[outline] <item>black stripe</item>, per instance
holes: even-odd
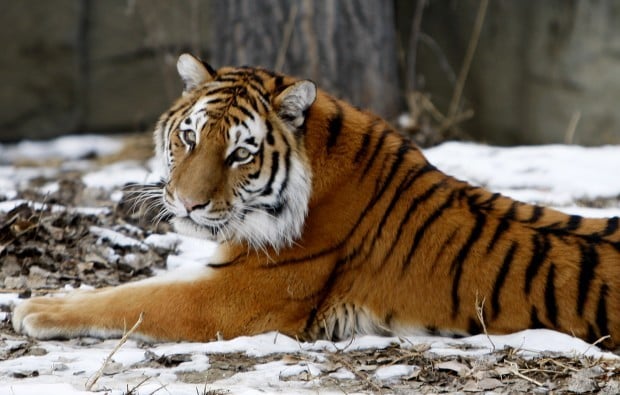
[[[411,215],[417,206],[431,195],[423,196],[428,194],[428,190],[427,192],[421,195],[415,197],[410,204],[409,208],[400,224],[397,232],[396,233],[397,237],[392,244],[386,257],[385,261],[388,261],[395,246],[400,238],[402,234],[402,230]],[[435,167],[429,164],[427,164],[420,169],[415,171],[413,175],[406,185],[406,190],[417,180],[423,175],[435,169]],[[398,198],[399,192],[397,190],[393,198],[393,201]],[[389,214],[386,210],[386,215],[390,215]]]
[[[617,217],[612,217],[607,219],[607,224],[605,230],[600,233],[599,236],[601,237],[605,237],[611,235],[617,231],[619,226],[619,218]]]
[[[260,92],[260,95],[263,99],[265,103],[270,103],[271,98],[270,97],[268,93],[264,92]],[[264,102],[261,102],[261,106],[262,104]]]
[[[336,113],[329,118],[328,125],[328,138],[326,147],[328,152],[335,145],[340,134],[342,129],[343,123],[343,114],[342,109],[336,101],[332,101],[336,108]]]
[[[530,323],[530,328],[535,329],[539,329],[546,328],[546,327],[539,319],[537,310],[535,306],[532,306],[530,317],[531,325]]]
[[[342,267],[346,264],[351,261],[351,258],[359,253],[359,249],[354,249],[350,254],[337,260],[332,269],[329,276],[323,285],[318,291],[310,296],[310,298],[317,298],[317,301],[315,305],[315,309],[319,309],[331,293],[336,281],[341,274]],[[305,331],[308,332],[311,328],[316,318],[316,313],[311,312],[306,320]],[[329,336],[332,334],[325,334]]]
[[[403,182],[399,185],[394,194],[388,206],[384,212],[383,216],[377,227],[376,238],[380,238],[382,234],[383,227],[387,221],[387,219],[393,212],[394,207],[399,200],[402,196],[411,186],[416,179],[420,174],[420,172],[424,172],[424,168],[416,172],[411,171],[405,176]]]
[[[274,91],[280,91],[284,89],[282,89],[283,81],[283,77],[282,75],[278,75],[275,77],[274,84]]]
[[[525,282],[524,287],[526,294],[530,295],[533,280],[539,271],[547,256],[551,245],[547,235],[535,234],[532,236],[533,250],[532,256],[526,270]]]
[[[204,96],[210,96],[220,94],[229,95],[233,95],[233,86],[229,85],[218,87],[212,89],[205,92]]]
[[[251,145],[257,148],[258,148],[258,144],[257,144],[255,139],[254,136],[252,136],[245,139],[244,142],[245,143],[249,145]]]
[[[278,200],[280,203],[283,199],[282,196],[286,189],[288,184],[290,169],[291,163],[290,159],[291,153],[291,149],[287,144],[287,149],[285,154],[285,158],[284,179],[282,182],[278,195]],[[283,204],[278,204],[279,208],[277,214],[280,214],[283,208]]]
[[[242,82],[239,77],[234,76],[230,76],[224,75],[225,76],[218,77],[216,80],[216,81],[221,82],[225,82],[238,83]]]
[[[480,237],[486,222],[486,217],[483,213],[471,211],[474,214],[476,218],[474,227],[471,232],[466,242],[460,250],[451,266],[451,272],[454,273],[452,289],[452,312],[453,318],[457,316],[460,305],[460,300],[458,292],[464,263],[468,256],[474,244]]]
[[[558,307],[556,298],[555,293],[555,265],[551,262],[547,277],[545,291],[545,305],[548,319],[554,327],[558,326],[557,316],[558,314]]]
[[[457,228],[454,228],[450,235],[444,240],[439,250],[438,254],[433,261],[431,267],[431,271],[434,272],[438,263],[440,260],[440,258],[446,250],[447,246],[451,245],[459,232],[460,228],[456,227]]]
[[[455,192],[452,192],[443,204],[436,209],[417,230],[408,254],[403,264],[402,269],[403,272],[407,270],[412,261],[412,257],[419,243],[426,231],[436,220],[440,218],[444,211],[452,205],[455,198]],[[414,199],[400,225],[397,233],[399,240],[402,233],[403,228],[408,221],[410,217],[420,203],[419,199]],[[426,200],[432,195],[431,191],[434,192],[438,183],[426,192],[422,197]],[[396,245],[397,240],[393,245]]]
[[[231,119],[232,119],[232,124],[237,125],[241,124],[241,119],[236,116],[232,114],[229,114]]]
[[[407,270],[413,261],[413,256],[427,230],[434,221],[438,219],[445,209],[451,205],[453,200],[454,195],[450,195],[446,202],[431,214],[423,224],[418,228],[416,230],[412,243],[410,246],[408,254],[403,263],[402,270],[403,272]],[[427,200],[444,184],[445,180],[441,180],[433,185],[425,192],[414,199],[400,225],[397,234],[397,238],[390,250],[390,254],[403,233],[402,229],[408,221],[415,210],[418,206]]]
[[[254,81],[253,79],[247,81],[249,85],[255,92],[252,93],[257,93],[261,95],[265,93],[265,87],[262,85],[263,83],[262,79],[258,78],[261,80]],[[257,109],[256,102],[255,100],[253,103],[254,108]],[[249,95],[248,98],[250,98],[254,99],[252,95]]]
[[[217,104],[225,101],[224,100],[224,99],[220,97],[214,99],[210,99],[206,104],[209,105]]]
[[[502,218],[499,222],[491,241],[488,245],[487,248],[487,253],[489,253],[493,250],[495,245],[500,238],[510,227],[510,221],[504,218]]]
[[[387,176],[382,181],[381,187],[375,195],[373,201],[370,205],[373,205],[381,199],[385,193],[387,189],[394,179],[396,174],[403,162],[406,154],[410,150],[410,146],[408,140],[403,140],[397,152],[396,157],[393,161],[389,172]]]
[[[432,325],[429,325],[425,327],[425,329],[428,335],[433,336],[440,336],[440,333],[437,327]]]
[[[272,186],[275,180],[279,167],[279,154],[277,151],[272,153],[271,164],[271,170],[270,177],[261,194],[263,196],[270,195],[273,191]]]
[[[456,258],[452,263],[450,270],[453,272],[458,269],[458,267],[462,265],[467,258],[474,243],[479,239],[484,227],[486,220],[486,216],[482,213],[475,211],[470,205],[470,211],[475,217],[475,223],[473,228],[468,238],[464,244],[459,251]]]
[[[253,120],[254,120],[254,114],[247,109],[243,106],[240,105],[236,107],[249,118]]]
[[[354,161],[356,163],[358,163],[366,153],[367,152],[370,141],[370,135],[371,134],[368,133],[364,134],[362,140],[361,145],[355,156]]]
[[[525,222],[529,223],[533,223],[538,221],[542,216],[544,213],[544,208],[540,206],[534,206],[533,209],[531,217],[526,221]]]
[[[273,145],[275,142],[275,140],[273,134],[273,127],[272,123],[268,120],[265,121],[266,130],[267,128],[266,140],[269,145]]]
[[[493,288],[491,300],[492,314],[492,319],[494,319],[499,315],[501,308],[499,301],[500,293],[502,289],[504,283],[509,272],[514,256],[517,247],[517,243],[513,241],[512,244],[504,258],[503,263],[496,277]]]
[[[484,208],[488,209],[492,209],[496,200],[502,195],[499,193],[493,193],[491,197],[488,199],[482,202],[478,203],[478,205]]]
[[[261,144],[258,151],[256,155],[254,156],[258,158],[259,163],[258,164],[258,170],[254,173],[249,174],[248,177],[251,179],[256,179],[260,176],[262,169],[264,157],[264,146],[262,142]]]
[[[596,323],[598,327],[599,331],[599,335],[602,337],[610,334],[611,333],[608,327],[607,304],[608,288],[607,284],[602,284],[599,295],[599,299],[596,314]]]
[[[577,313],[581,316],[583,315],[584,308],[593,278],[594,280],[595,269],[599,262],[599,255],[594,245],[590,244],[580,246],[581,254],[580,266],[581,270],[579,275],[577,309]]]
[[[378,155],[378,153],[382,147],[386,138],[389,134],[393,133],[390,129],[385,129],[379,138],[371,155],[367,163],[360,176],[361,181],[367,174],[369,170],[372,166]]]
[[[476,318],[471,318],[470,316],[468,323],[468,327],[467,331],[469,335],[474,335],[482,333],[482,327],[478,319]]]
[[[590,343],[592,343],[596,342],[599,338],[596,333],[593,326],[590,324],[588,324],[588,329],[586,337],[586,341]]]
[[[491,252],[497,242],[500,238],[510,227],[510,222],[515,218],[517,203],[513,202],[510,207],[506,214],[504,214],[499,222],[490,242],[487,247],[487,253]]]
[[[582,221],[582,217],[577,215],[571,215],[566,226],[566,230],[569,231],[573,231],[577,229],[578,229],[581,224]]]

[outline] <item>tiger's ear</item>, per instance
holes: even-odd
[[[316,98],[317,90],[315,83],[308,80],[301,80],[289,86],[280,93],[274,100],[274,106],[278,114],[284,121],[289,123],[297,129],[304,123],[306,110],[313,104]]]
[[[177,62],[177,70],[184,84],[184,94],[207,82],[212,80],[215,76],[216,72],[211,66],[188,53],[183,53],[179,58]]]

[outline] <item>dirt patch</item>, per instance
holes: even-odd
[[[304,388],[338,391],[346,393],[366,393],[407,394],[413,391],[417,393],[453,393],[457,392],[480,393],[491,391],[495,393],[588,393],[617,394],[620,389],[620,364],[612,361],[601,361],[588,358],[570,358],[550,355],[531,359],[520,356],[519,350],[509,349],[499,351],[480,357],[443,357],[427,353],[428,347],[419,344],[414,347],[396,345],[383,349],[373,349],[357,351],[327,352],[320,355],[308,354],[274,354],[257,358],[249,357],[243,353],[209,354],[209,370],[176,373],[179,380],[190,384],[204,384],[231,377],[238,373],[253,370],[255,366],[272,362],[282,362],[286,365],[301,365],[303,369],[296,369],[293,375],[281,374],[280,381],[305,382]]]
[[[77,288],[84,284],[96,287],[115,285],[151,276],[155,268],[165,268],[165,261],[171,250],[145,244],[144,240],[153,233],[169,230],[165,223],[160,222],[156,228],[144,227],[135,216],[126,200],[132,195],[125,193],[119,203],[114,201],[101,190],[88,190],[80,180],[61,180],[58,192],[43,196],[35,190],[27,188],[17,196],[28,201],[5,213],[0,213],[0,280],[5,292],[20,292],[21,296],[28,297],[32,293],[43,293],[61,289],[68,285]]]

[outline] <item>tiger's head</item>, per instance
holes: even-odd
[[[291,243],[301,235],[310,199],[312,173],[305,149],[303,135],[306,113],[315,100],[317,93],[315,84],[310,81],[281,76],[261,69],[245,68],[224,68],[216,70],[189,54],[182,54],[178,60],[177,69],[185,85],[183,94],[168,112],[161,116],[155,131],[156,153],[164,168],[163,207],[173,217],[172,221],[177,232],[221,242],[228,241],[244,242],[254,249],[269,247],[278,249]]]

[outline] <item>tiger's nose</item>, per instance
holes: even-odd
[[[201,202],[194,200],[190,198],[179,196],[178,198],[181,203],[188,212],[190,212],[194,210],[206,207],[209,203],[209,201],[205,202]]]

